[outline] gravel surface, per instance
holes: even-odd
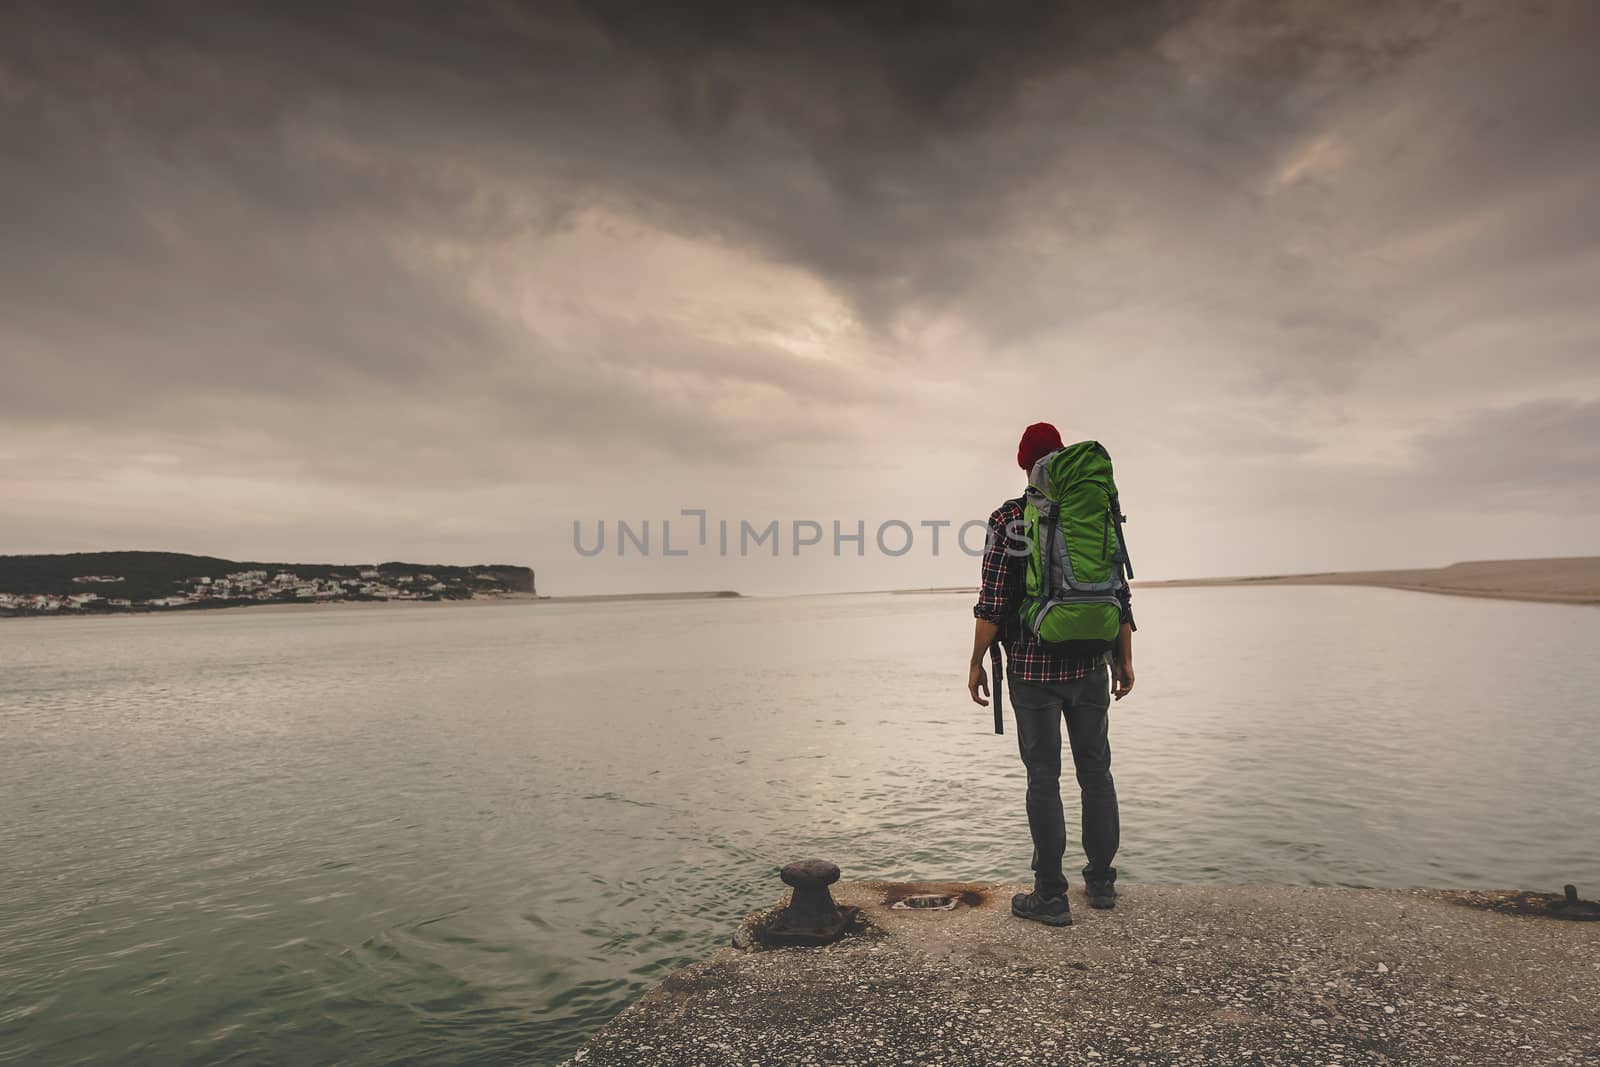
[[[1123,887],[1115,911],[1095,911],[1074,891],[1074,927],[1053,930],[1009,915],[1012,886],[840,883],[834,898],[863,908],[862,931],[831,947],[747,951],[731,948],[674,975],[603,1028],[569,1063],[598,1065],[925,1064],[1600,1064],[1600,924],[1501,914],[1481,907],[1485,895],[1441,892],[1247,887]],[[899,910],[885,904],[910,892],[966,894],[955,911]]]

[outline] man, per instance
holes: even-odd
[[[1020,753],[1027,772],[1026,808],[1033,845],[1034,891],[1012,897],[1012,914],[1056,927],[1072,924],[1063,864],[1066,836],[1059,782],[1061,766],[1061,724],[1065,719],[1082,802],[1082,845],[1088,861],[1082,872],[1091,908],[1114,908],[1116,870],[1111,864],[1119,845],[1119,818],[1108,737],[1108,710],[1112,698],[1119,700],[1133,689],[1131,598],[1125,580],[1120,584],[1121,620],[1111,671],[1114,687],[1109,686],[1104,656],[1085,659],[1062,655],[1043,644],[1017,620],[1028,556],[1022,547],[1023,507],[1020,500],[1009,500],[991,514],[980,591],[974,610],[976,621],[968,687],[972,700],[988,707],[989,683],[983,660],[994,641],[1000,639],[1005,650]],[[1028,426],[1019,443],[1017,463],[1026,473],[1043,457],[1063,446],[1058,430],[1047,422]]]

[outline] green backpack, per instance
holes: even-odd
[[[1111,650],[1120,628],[1121,606],[1117,593],[1133,575],[1122,532],[1122,516],[1109,453],[1096,441],[1085,441],[1064,447],[1041,458],[1032,468],[1024,501],[1024,531],[1028,553],[1020,624],[1054,652],[1089,657]]]

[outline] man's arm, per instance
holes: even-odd
[[[1116,701],[1131,692],[1134,682],[1132,635],[1136,628],[1131,611],[1131,590],[1125,578],[1117,591],[1120,607],[1121,622],[1113,657],[1113,696]]]
[[[988,706],[989,682],[984,662],[987,651],[999,635],[1001,620],[1006,609],[1005,598],[1009,568],[1012,564],[1012,558],[1007,551],[1006,532],[1001,521],[1003,509],[990,516],[988,540],[983,558],[979,597],[974,607],[975,625],[973,646],[968,675],[968,690],[972,700],[982,706]]]
[[[988,706],[989,684],[984,662],[988,650],[999,635],[999,627],[997,623],[978,617],[975,621],[974,643],[969,668],[968,689],[973,701],[982,706]]]
[[[1121,625],[1117,639],[1113,668],[1113,698],[1119,700],[1130,692],[1134,685],[1134,676],[1132,646],[1133,624],[1129,621],[1125,621]]]

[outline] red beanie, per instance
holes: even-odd
[[[1058,430],[1052,424],[1040,422],[1030,425],[1024,432],[1019,443],[1017,457],[1019,467],[1025,471],[1030,471],[1036,462],[1045,455],[1064,446]]]

